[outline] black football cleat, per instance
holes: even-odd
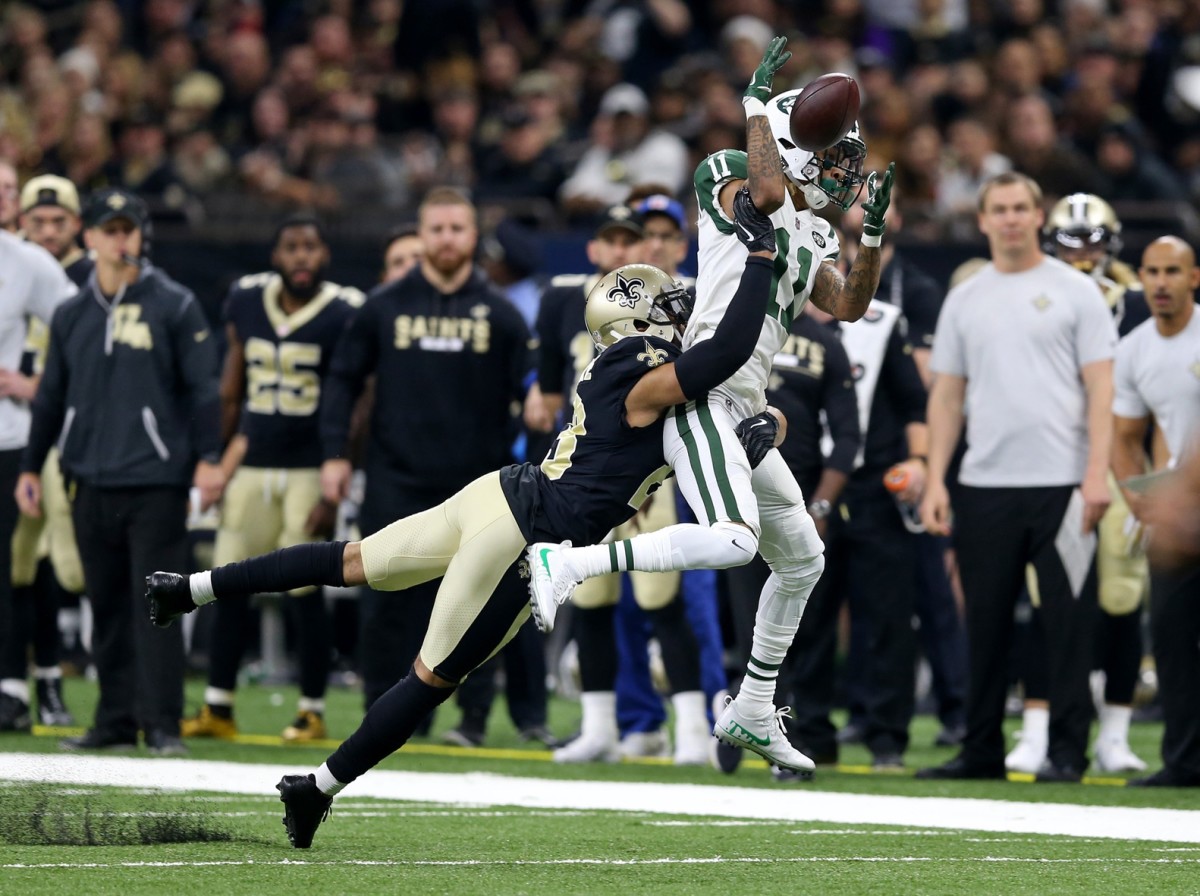
[[[283,822],[293,848],[306,849],[310,847],[317,828],[329,816],[333,798],[322,793],[317,789],[314,775],[285,775],[276,786],[280,793],[280,800],[286,805]]]
[[[150,619],[154,625],[163,628],[169,627],[175,620],[198,608],[191,597],[189,576],[167,572],[157,571],[146,577],[146,594],[150,607]]]

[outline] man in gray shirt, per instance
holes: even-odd
[[[1029,564],[1036,571],[1048,649],[1050,713],[1048,758],[1037,780],[1079,781],[1087,764],[1085,754],[1092,709],[1088,685],[1093,615],[1096,611],[1095,528],[1110,500],[1106,479],[1111,439],[1112,361],[1117,332],[1095,281],[1040,250],[1039,233],[1044,217],[1040,187],[1024,174],[1006,173],[987,181],[980,192],[978,223],[989,243],[992,261],[948,295],[938,322],[931,365],[935,376],[929,397],[929,480],[920,513],[929,532],[949,533],[951,501],[943,478],[967,417],[967,448],[954,497],[954,538],[965,596],[969,655],[967,732],[960,755],[944,765],[917,773],[922,778],[1003,778],[1005,774],[1002,726],[1014,608]]]
[[[1174,465],[1184,458],[1196,458],[1200,424],[1200,320],[1193,296],[1200,281],[1193,248],[1175,236],[1164,236],[1152,242],[1143,253],[1141,272],[1153,318],[1130,332],[1118,346],[1115,365],[1113,472],[1125,490],[1134,516],[1150,526],[1151,542],[1175,536],[1181,527],[1155,519],[1154,498],[1146,499],[1129,481],[1146,470],[1145,438],[1152,414],[1160,427]],[[1161,750],[1163,768],[1155,774],[1130,782],[1134,786],[1200,786],[1200,600],[1200,565],[1166,563],[1161,551],[1151,551],[1151,630],[1165,724]],[[1163,483],[1167,491],[1189,492],[1172,480]]]

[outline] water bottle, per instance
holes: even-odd
[[[913,534],[920,534],[926,531],[921,521],[918,506],[900,498],[900,494],[908,488],[911,480],[910,472],[901,465],[897,464],[890,468],[884,475],[883,480],[885,487],[894,497],[905,528]]]

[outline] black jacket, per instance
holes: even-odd
[[[137,281],[109,301],[100,292],[94,272],[78,295],[58,308],[52,320],[46,366],[32,409],[33,419],[29,441],[22,459],[22,471],[39,472],[50,448],[58,442],[64,474],[97,487],[188,486],[198,456],[211,461],[219,460],[220,438],[217,358],[215,346],[202,310],[191,292],[148,264]]]

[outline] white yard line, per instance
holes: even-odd
[[[518,806],[537,809],[603,810],[802,822],[891,825],[904,827],[1060,835],[1095,838],[1200,843],[1200,811],[963,799],[847,794],[805,789],[772,790],[706,785],[549,780],[480,773],[442,774],[374,770],[353,784],[347,796],[353,799],[366,797],[469,806]],[[188,760],[5,753],[0,768],[0,780],[51,782],[144,788],[149,785],[166,790],[253,794],[274,797],[274,783],[284,774],[297,773],[297,767]]]

